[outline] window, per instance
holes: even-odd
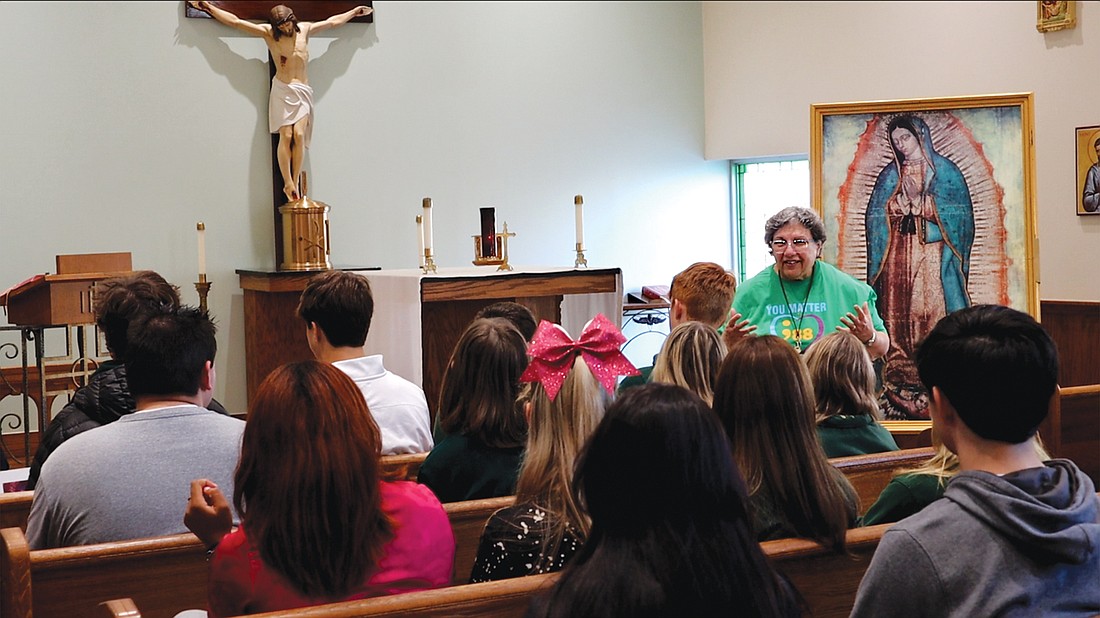
[[[733,230],[734,263],[740,282],[752,277],[773,262],[763,239],[764,227],[766,220],[783,208],[790,206],[809,207],[810,191],[808,159],[786,159],[763,162],[732,162]]]

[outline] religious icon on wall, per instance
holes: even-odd
[[[1077,210],[1077,215],[1100,215],[1100,124],[1076,129]]]
[[[1036,27],[1039,32],[1048,32],[1074,28],[1076,24],[1076,0],[1037,0],[1037,20]]]
[[[1037,307],[1036,276],[1032,266],[1034,225],[1031,198],[1031,94],[865,103],[814,105],[811,163],[813,205],[823,216],[830,242],[824,246],[824,259],[871,285],[877,294],[877,308],[891,339],[882,374],[883,390],[880,402],[887,420],[926,420],[928,397],[919,379],[913,359],[916,344],[944,315],[973,304],[990,303],[1012,306],[1035,314]]]

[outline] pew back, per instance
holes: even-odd
[[[851,482],[860,500],[860,517],[875,502],[896,471],[910,469],[920,465],[933,456],[935,450],[932,446],[865,455],[835,458],[828,460]]]
[[[0,493],[0,528],[17,527],[25,531],[33,495],[33,491]]]
[[[3,586],[0,618],[11,618],[87,616],[97,612],[97,604],[121,597],[130,597],[146,616],[172,616],[186,608],[205,608],[208,569],[203,544],[191,533],[144,539],[62,548],[30,551],[23,533],[14,527],[0,531],[3,547],[0,556]]]
[[[405,480],[416,481],[420,467],[429,453],[424,453],[385,455],[380,458],[381,467],[384,477],[393,472],[400,471],[400,477]]]
[[[532,599],[552,587],[561,574],[551,573],[494,582],[460,585],[447,588],[253,615],[253,618],[341,618],[386,617],[423,618],[441,616],[471,618],[477,617],[520,618],[524,615]],[[807,603],[812,615],[818,618],[847,617],[850,613],[859,584],[882,535],[891,524],[849,530],[848,535],[849,555],[835,553],[812,541],[801,539],[786,539],[762,543],[761,547],[772,564],[787,575]]]
[[[92,614],[99,602],[126,597],[131,598],[146,616],[171,616],[184,609],[206,607],[207,569],[204,549],[196,537],[189,533],[164,537],[52,549],[30,551],[23,531],[15,526],[2,530],[3,547],[0,551],[0,618],[30,618],[32,611],[35,616],[78,616]],[[456,539],[454,584],[467,583],[475,559],[481,533],[491,513],[514,503],[514,496],[444,504]]]
[[[449,503],[443,505],[450,521],[456,544],[454,567],[452,582],[456,584],[464,584],[468,582],[476,557],[481,534],[490,516],[498,510],[513,505],[515,500],[514,496],[500,497]]]

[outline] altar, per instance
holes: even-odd
[[[345,269],[360,273],[370,281],[375,302],[374,315],[365,345],[368,354],[383,354],[385,368],[423,387],[433,418],[444,371],[452,351],[465,327],[481,308],[498,301],[513,301],[529,307],[537,319],[560,323],[575,337],[596,313],[602,313],[616,325],[621,324],[623,291],[621,269],[582,269],[543,267],[521,268],[506,272],[484,267],[441,268],[435,273],[424,274],[420,269],[375,270]],[[294,314],[298,296],[312,273],[265,273],[261,271],[238,271],[245,294],[246,370],[249,400],[267,373],[283,363],[311,358],[304,336],[304,326]]]

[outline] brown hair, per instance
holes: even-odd
[[[283,365],[267,376],[256,393],[245,428],[235,480],[234,504],[241,517],[242,527],[264,562],[283,575],[306,596],[339,597],[361,583],[383,555],[383,546],[392,536],[392,525],[383,512],[380,493],[380,433],[359,389],[347,375],[328,364],[311,360]]]
[[[804,358],[811,376],[816,402],[817,422],[838,414],[853,415],[866,415],[880,421],[883,417],[877,401],[874,366],[864,344],[849,332],[835,331],[813,343],[806,352]]]
[[[298,315],[308,323],[312,322],[320,328],[330,344],[336,347],[362,347],[365,343],[373,315],[374,301],[369,281],[361,275],[347,271],[329,270],[314,276],[302,291],[297,309]]]
[[[750,495],[765,491],[799,536],[810,538],[838,550],[844,547],[846,530],[857,514],[849,509],[843,487],[847,482],[829,462],[819,442],[815,429],[813,392],[808,372],[792,346],[775,335],[745,338],[733,345],[723,363],[715,389],[714,408],[730,439],[734,458],[747,483]]]
[[[520,387],[519,379],[527,366],[526,342],[518,329],[505,318],[479,318],[470,323],[455,346],[443,378],[437,409],[439,427],[444,433],[465,435],[486,446],[504,448],[521,446],[526,442],[527,423],[517,403]]]
[[[105,280],[96,284],[94,288],[94,312],[97,326],[104,335],[107,348],[116,359],[122,359],[128,350],[127,330],[131,322],[136,322],[156,311],[176,309],[180,304],[178,288],[170,284],[159,274],[150,270],[141,270],[129,275]]]
[[[689,320],[699,321],[717,328],[723,324],[728,317],[736,287],[736,277],[714,262],[696,262],[673,277],[668,298],[677,300],[684,305]]]
[[[293,12],[289,7],[280,4],[273,7],[270,12],[269,21],[272,28],[272,35],[276,41],[284,35],[278,26],[288,21],[292,22],[294,26],[294,32],[300,32],[297,19]]]

